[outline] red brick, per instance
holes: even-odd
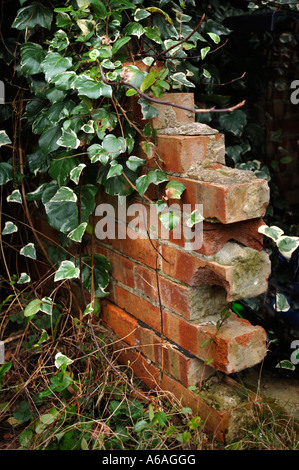
[[[206,219],[215,219],[224,224],[228,224],[245,220],[263,217],[269,202],[269,189],[267,181],[261,179],[255,178],[251,172],[225,168],[224,170],[219,169],[209,170],[201,170],[198,175],[198,179],[183,178],[170,176],[169,180],[179,181],[185,185],[186,189],[183,193],[180,201],[174,200],[171,201],[179,204],[182,209],[184,204],[191,204],[191,212],[196,208],[195,204],[202,204],[203,208],[203,217]],[[164,195],[166,184],[161,185],[159,199]],[[234,174],[232,170],[236,170],[235,177],[237,177],[233,183]],[[226,172],[229,176],[225,177]]]
[[[114,249],[129,257],[141,262],[148,266],[154,268],[156,265],[156,259],[158,255],[157,251],[158,249],[158,244],[156,240],[149,240],[147,234],[140,235],[136,238],[137,234],[132,230],[129,227],[119,226],[122,232],[123,239],[118,238],[112,241],[112,245]]]
[[[135,339],[136,331],[138,328],[138,324],[137,320],[133,317],[129,315],[122,309],[114,305],[108,301],[104,301],[102,304],[101,317],[104,325],[112,329],[115,333],[120,339],[124,339],[128,344],[133,345],[135,344]]]
[[[161,320],[160,309],[148,301],[141,298],[137,296],[117,285],[115,287],[115,294],[117,305],[133,315],[138,319],[142,321],[154,329],[158,332],[162,331],[161,330]]]
[[[159,115],[151,120],[152,127],[156,129],[160,129],[168,127],[173,127],[178,125],[178,123],[186,123],[195,121],[195,114],[191,112],[183,110],[179,108],[161,104],[151,103],[159,112]],[[190,109],[194,109],[194,93],[164,93],[160,101],[165,101],[183,106],[184,106]]]
[[[169,172],[180,173],[187,173],[192,167],[197,165],[206,159],[223,164],[225,163],[224,140],[222,134],[218,134],[214,135],[197,135],[193,136],[177,135],[157,135],[156,144],[156,152],[160,158],[156,157],[162,170]],[[157,166],[154,158],[151,158],[148,163],[150,167],[155,167]],[[219,152],[219,141],[223,143],[223,152]],[[139,157],[147,159],[141,149]]]

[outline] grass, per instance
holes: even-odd
[[[87,321],[71,315],[69,298],[60,298],[52,315],[38,314],[32,319],[25,318],[18,303],[12,297],[3,305],[0,315],[1,340],[6,341],[6,364],[0,368],[0,449],[53,450],[209,450],[299,450],[298,431],[293,420],[282,415],[280,411],[265,403],[262,413],[256,413],[254,422],[249,429],[242,430],[242,439],[224,444],[216,442],[204,432],[204,424],[200,417],[193,416],[190,409],[182,407],[175,397],[168,393],[150,391],[136,379],[130,367],[118,364],[114,346],[116,339],[108,330],[103,328],[97,318],[93,322],[96,338],[102,352],[98,351]],[[57,367],[55,358],[57,353],[73,361]],[[29,301],[20,297],[20,303]]]

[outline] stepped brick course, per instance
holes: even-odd
[[[101,193],[97,204],[110,203],[115,209],[116,237],[110,237],[106,234],[98,238],[96,250],[110,260],[112,268],[109,295],[102,303],[102,323],[113,330],[118,340],[114,347],[118,359],[125,364],[129,361],[136,375],[148,386],[173,393],[185,406],[189,406],[207,420],[207,430],[214,433],[216,438],[223,440],[226,433],[234,434],[236,422],[240,422],[243,411],[248,408],[248,400],[238,398],[233,410],[226,406],[214,406],[206,391],[210,385],[234,390],[238,387],[227,375],[256,365],[263,360],[267,352],[265,331],[230,312],[230,301],[254,297],[266,291],[270,269],[270,261],[262,246],[262,235],[257,232],[269,202],[269,188],[266,181],[255,177],[253,173],[225,167],[224,136],[207,126],[194,122],[194,114],[174,107],[154,104],[161,113],[150,122],[157,131],[156,150],[157,157],[148,160],[148,170],[153,169],[157,161],[170,180],[182,182],[186,188],[180,200],[167,199],[169,205],[175,203],[177,213],[183,215],[202,205],[204,221],[197,225],[202,231],[201,245],[192,248],[192,232],[184,231],[186,224],[184,220],[177,230],[181,230],[178,237],[166,233],[157,217],[153,224],[149,200],[134,196],[126,198],[127,208],[137,203],[142,214],[136,227],[136,214],[129,210],[123,218],[118,199]],[[166,99],[193,109],[194,105],[193,94],[167,94]],[[165,197],[165,186],[152,184],[145,195],[153,201]],[[137,119],[140,114],[136,100],[131,100],[132,114]],[[204,389],[196,396],[187,387],[204,385]],[[138,142],[135,155],[145,158]],[[96,213],[96,222],[102,218]]]

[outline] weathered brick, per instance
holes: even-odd
[[[110,301],[106,301],[102,303],[101,317],[102,321],[105,326],[109,326],[115,333],[120,339],[124,339],[128,344],[133,345],[135,344],[135,340],[136,332],[138,328],[138,324],[137,319],[132,316],[128,315],[124,310],[114,305]]]
[[[257,218],[264,216],[269,202],[269,187],[267,181],[258,178],[251,172],[227,168],[222,169],[200,169],[197,175],[197,179],[174,177],[170,176],[169,179],[181,182],[185,185],[186,189],[183,194],[179,203],[182,208],[184,204],[191,204],[191,210],[194,210],[196,204],[203,204],[203,217],[206,219],[216,219],[224,224],[228,224],[245,220]],[[161,198],[164,192],[163,186],[161,185],[159,198]]]
[[[162,129],[168,127],[174,127],[179,123],[183,123],[194,122],[195,118],[195,114],[191,112],[175,107],[156,103],[150,103],[159,111],[159,115],[151,120],[152,127],[156,129]],[[162,98],[158,101],[165,101],[183,106],[184,106],[190,109],[194,109],[194,93],[164,93]]]
[[[217,162],[225,165],[225,156],[224,137],[221,133],[214,135],[183,136],[177,135],[157,135],[156,142],[156,152],[160,158],[158,161],[161,168],[165,171],[184,174],[192,174],[201,163],[207,159],[211,162]],[[156,167],[155,159],[150,159],[148,163],[150,167]],[[147,158],[141,149],[140,154],[140,158]]]
[[[171,246],[162,245],[162,270],[166,275],[192,286],[209,285],[218,285],[224,287],[227,292],[227,299],[228,301],[257,296],[267,290],[271,267],[268,255],[264,252],[260,252],[237,244],[232,242],[227,242],[223,248],[214,255],[209,257],[201,256],[195,256],[190,252],[179,250]]]

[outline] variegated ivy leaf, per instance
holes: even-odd
[[[167,230],[172,230],[177,227],[180,221],[180,216],[179,216],[174,212],[171,211],[167,212],[159,214],[159,218],[161,222]]]
[[[7,202],[13,202],[17,203],[22,204],[22,197],[20,191],[17,189],[16,188],[7,198]]]
[[[76,184],[80,183],[79,182],[80,176],[83,170],[86,166],[86,165],[82,163],[80,164],[71,170],[70,175],[70,179]]]
[[[293,253],[299,246],[299,237],[284,236],[280,236],[280,237],[276,243],[278,248],[280,252],[285,258],[290,259]]]
[[[28,257],[32,259],[36,259],[36,251],[35,247],[33,243],[28,243],[27,245],[23,247],[20,251],[20,254],[26,257]]]
[[[80,273],[80,269],[75,267],[75,265],[72,261],[66,260],[64,260],[60,265],[58,270],[56,272],[54,277],[54,281],[57,282],[61,280],[68,279],[79,278]]]
[[[4,228],[2,232],[2,235],[6,235],[11,234],[18,231],[18,227],[13,223],[9,221],[10,222],[6,222]]]
[[[57,145],[68,148],[69,149],[76,149],[80,146],[80,141],[77,136],[75,132],[71,129],[62,129],[62,133],[61,137],[57,140]]]
[[[78,243],[80,243],[85,232],[87,225],[87,223],[85,222],[81,224],[77,227],[77,228],[70,232],[67,236],[72,240]]]
[[[94,121],[92,120],[90,120],[82,126],[81,129],[82,130],[86,133],[89,134],[93,134],[95,132],[94,125]]]
[[[30,276],[26,273],[21,273],[19,280],[17,282],[18,284],[22,284],[29,283],[31,280]]]
[[[277,292],[274,304],[274,309],[278,312],[285,312],[289,310],[290,308],[290,306],[287,299],[283,294]]]
[[[86,308],[83,313],[83,318],[86,315],[90,314],[94,312],[94,308],[92,304],[93,303],[91,303],[87,305]]]
[[[196,224],[203,221],[204,219],[204,218],[197,209],[191,213],[189,218],[187,219],[186,224],[189,228],[191,228]]]
[[[66,366],[73,363],[73,360],[72,360],[60,352],[58,352],[55,356],[55,365],[57,369],[59,369],[64,366]]]
[[[174,180],[167,183],[166,188],[165,194],[168,199],[180,199],[182,194],[186,188],[185,187],[183,183]]]
[[[53,304],[53,300],[49,297],[45,297],[43,298],[42,299],[42,305],[41,303],[40,311],[47,314],[48,315],[52,315]]]
[[[181,84],[182,85],[189,87],[195,87],[195,85],[186,78],[186,74],[185,74],[182,72],[178,72],[172,75],[171,74],[171,79]]]
[[[279,368],[281,368],[290,370],[294,371],[296,368],[294,364],[288,360],[282,360],[274,367]]]
[[[11,144],[12,143],[10,139],[7,135],[5,131],[4,130],[0,130],[0,148],[3,145]]]
[[[49,202],[77,202],[77,196],[72,189],[66,186],[62,186],[62,187],[58,189],[58,190],[52,198],[51,198]]]
[[[271,226],[263,225],[258,228],[258,232],[276,241],[284,234],[284,231],[280,229],[280,228],[276,226]]]

